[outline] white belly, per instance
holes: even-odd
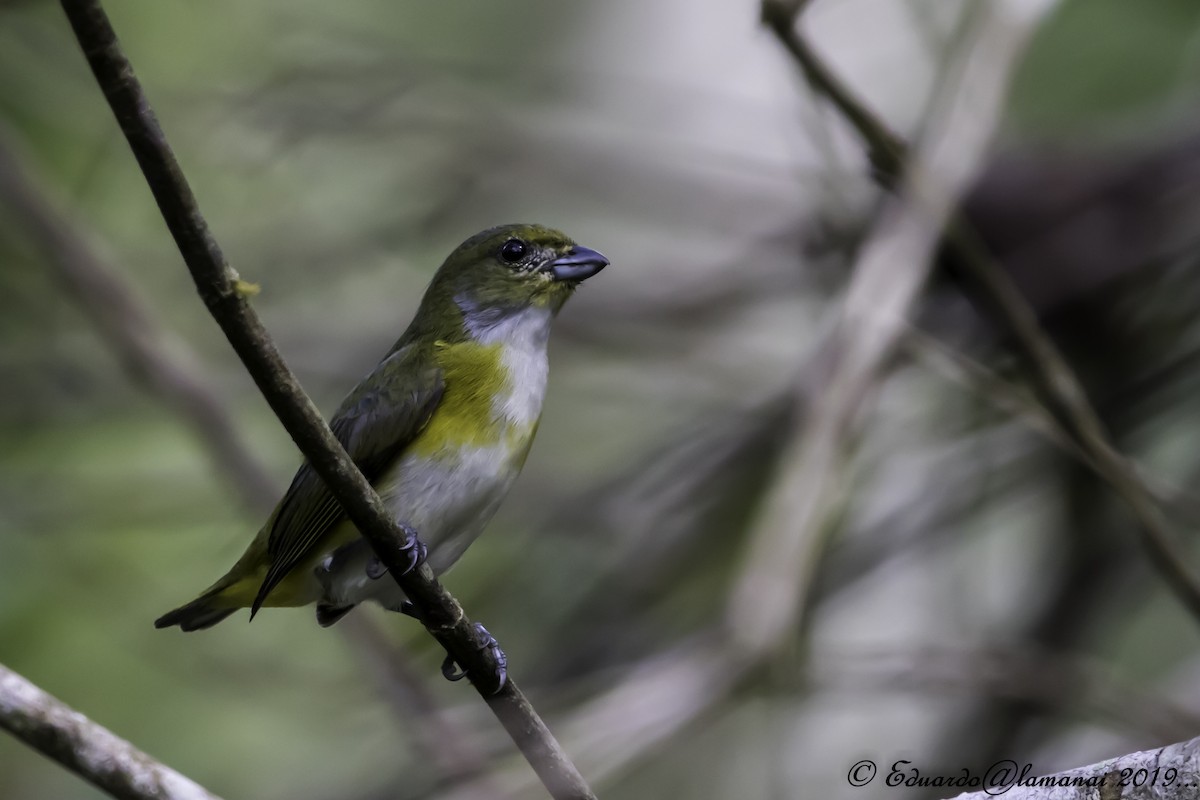
[[[400,522],[412,528],[429,548],[428,563],[436,574],[441,574],[453,565],[489,522],[507,493],[518,472],[521,455],[504,444],[492,447],[474,448],[461,454],[457,464],[430,460],[404,459],[377,486],[381,497]],[[324,602],[337,606],[353,605],[370,599],[396,611],[405,598],[394,580],[387,576],[373,580],[367,576],[367,564],[373,553],[362,539],[340,549],[335,560],[327,560],[333,572],[325,582]]]

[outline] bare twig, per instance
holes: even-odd
[[[128,141],[198,289],[199,294],[289,434],[414,605],[427,629],[469,675],[492,676],[497,668],[481,632],[474,627],[457,601],[439,584],[427,564],[406,575],[408,539],[362,474],[358,471],[281,358],[243,292],[239,278],[227,264],[202,215],[135,75],[98,0],[62,0],[62,5],[84,53]],[[512,679],[499,688],[482,679],[474,684],[554,798],[591,798],[595,795]]]
[[[878,178],[888,187],[896,187],[907,155],[907,145],[881,121],[870,113],[849,87],[819,59],[796,29],[796,19],[807,4],[807,0],[764,0],[761,7],[761,19],[795,59],[805,78],[815,91],[827,98],[858,131],[869,130],[871,135],[864,138],[868,147],[868,156]]]
[[[716,709],[745,679],[757,662],[740,654],[719,624],[681,645],[673,645],[645,659],[607,689],[576,709],[562,724],[563,740],[580,755],[581,763],[593,774],[611,780],[652,755],[679,733]],[[509,763],[492,769],[492,792],[499,785],[510,796],[525,796],[532,788],[528,777]],[[488,786],[479,780],[460,782],[433,796],[440,800],[470,800],[487,795]]]
[[[1012,762],[996,764],[1004,768],[989,773],[995,781],[976,792],[958,795],[957,800],[987,800],[1001,795],[1008,800],[1117,800],[1121,798],[1152,797],[1158,800],[1192,800],[1196,795],[1196,775],[1200,773],[1200,738],[1156,749],[1124,755],[1085,767],[1039,777],[1035,771]]]
[[[1100,665],[1067,654],[1026,647],[975,649],[915,645],[907,648],[856,648],[815,656],[792,680],[818,691],[851,691],[857,696],[876,690],[887,693],[978,689],[994,696],[1018,698],[1075,713],[1090,719],[1111,720],[1123,730],[1132,728],[1162,741],[1195,731],[1200,716],[1184,706],[1123,684]],[[718,625],[687,642],[642,661],[610,689],[577,709],[562,725],[563,740],[580,756],[589,772],[612,780],[653,753],[685,729],[700,723],[753,674],[757,661],[740,654]],[[533,787],[509,764],[496,769],[491,777],[511,795],[521,796]],[[486,785],[470,780],[433,795],[439,800],[469,800],[489,796]]]
[[[0,726],[29,745],[119,800],[220,800],[216,796],[158,761],[43,691],[16,673],[0,665]]]
[[[105,259],[90,233],[68,218],[31,178],[13,132],[0,128],[0,201],[8,205],[72,297],[137,384],[165,402],[209,449],[214,467],[249,510],[269,510],[283,490],[237,434],[233,415],[221,397],[211,390],[196,352],[159,320],[118,266]],[[444,779],[479,772],[479,758],[445,743],[465,741],[462,733],[448,729],[449,723],[432,705],[422,680],[403,664],[406,654],[389,645],[369,616],[351,616],[337,628],[368,667],[386,662],[386,668],[375,669],[384,692],[427,763],[438,765]]]
[[[1110,442],[1107,431],[1068,364],[1038,322],[1036,314],[958,211],[953,213],[947,223],[945,237],[971,281],[992,308],[999,320],[1011,331],[1032,368],[1034,378],[1078,440],[1098,474],[1116,490],[1137,517],[1149,557],[1181,602],[1200,619],[1200,583],[1187,565],[1187,558],[1173,537],[1163,512],[1138,472]],[[781,3],[765,0],[764,17],[817,90],[826,96],[845,116],[858,133],[870,153],[886,152],[899,154],[895,175],[909,167],[906,146],[864,102],[847,93],[798,30],[795,10],[780,8]],[[890,181],[881,177],[880,183],[886,187]]]

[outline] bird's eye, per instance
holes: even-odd
[[[500,256],[503,261],[509,264],[515,264],[521,261],[528,251],[528,247],[526,243],[519,239],[510,239],[500,248]]]

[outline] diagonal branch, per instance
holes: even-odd
[[[13,131],[0,124],[0,203],[9,206],[23,231],[40,251],[58,279],[138,386],[165,402],[209,450],[214,469],[247,508],[268,511],[283,490],[243,442],[228,406],[212,388],[196,353],[158,318],[131,280],[105,256],[91,234],[57,206],[49,192],[39,186],[24,164],[29,162]],[[408,656],[389,643],[367,616],[352,616],[337,627],[379,682],[381,692],[391,701],[422,758],[446,777],[478,773],[482,769],[479,755],[466,750],[464,732],[455,730],[433,705],[423,684],[403,660]]]
[[[220,800],[216,796],[148,755],[0,664],[0,726],[29,745],[119,800]]]
[[[989,800],[999,795],[1011,800],[1118,800],[1122,798],[1155,798],[1159,800],[1190,800],[1196,796],[1196,776],[1200,771],[1200,737],[1151,750],[1127,754],[1088,766],[1044,776],[1037,775],[1028,764],[1021,766],[1012,761],[998,762],[986,776],[977,777],[971,788],[982,784],[984,789],[957,796],[956,800]],[[900,782],[912,775],[914,771],[908,771]]]
[[[1012,333],[1032,369],[1034,380],[1065,422],[1099,476],[1110,484],[1131,509],[1140,524],[1141,537],[1150,559],[1184,606],[1200,619],[1200,582],[1187,565],[1187,558],[1174,537],[1161,507],[1134,467],[1111,443],[1108,433],[1071,368],[1040,325],[1036,315],[1002,267],[994,259],[958,210],[949,217],[945,232],[945,243],[957,257],[965,274],[1002,324]],[[809,81],[841,111],[863,141],[878,167],[874,154],[884,152],[896,154],[895,170],[876,177],[885,188],[908,167],[907,146],[867,105],[846,90],[811,47],[799,29],[797,17],[804,4],[787,4],[774,0],[764,0],[763,16],[784,47],[794,56]]]
[[[796,20],[810,0],[763,0],[760,13],[762,21],[774,34],[797,62],[805,78],[815,91],[826,97],[863,137],[877,179],[888,188],[896,187],[909,151],[907,144],[867,108],[848,86],[817,56],[797,30]]]
[[[87,60],[126,137],[203,300],[283,426],[415,606],[425,626],[464,670],[473,675],[493,675],[496,667],[480,632],[474,627],[457,601],[441,586],[427,565],[406,575],[408,539],[345,452],[282,359],[243,291],[244,285],[227,262],[199,210],[198,205],[128,60],[124,55],[99,0],[62,0],[62,5]],[[510,680],[500,688],[480,682],[474,685],[555,798],[591,798],[595,796],[520,689]]]

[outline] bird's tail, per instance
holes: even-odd
[[[185,632],[209,628],[223,620],[245,604],[232,602],[225,595],[230,586],[221,581],[196,599],[163,615],[155,621],[155,627],[160,629],[177,625]]]

